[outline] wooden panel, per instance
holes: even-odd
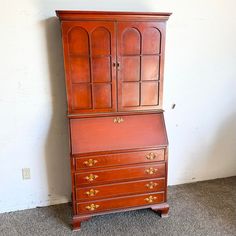
[[[111,82],[112,78],[111,68],[111,64],[110,57],[96,57],[98,58],[93,58],[92,61],[93,62],[92,65],[93,82]]]
[[[111,36],[109,31],[104,27],[98,27],[100,28],[96,28],[92,33],[91,39],[92,43],[92,55],[94,56],[100,55],[98,56],[105,55],[110,55],[111,51]]]
[[[61,21],[65,21],[72,20],[70,21],[77,20],[106,20],[128,20],[126,19],[138,20],[142,19],[143,20],[153,20],[166,21],[172,13],[162,12],[118,12],[98,11],[93,11],[63,10],[57,10],[56,13],[58,17],[59,17]]]
[[[94,107],[95,109],[104,108],[108,108],[112,106],[111,93],[111,84],[104,83],[100,83],[98,84],[94,84],[93,88],[94,98]]]
[[[125,197],[115,198],[107,200],[102,200],[94,201],[83,203],[77,203],[77,213],[81,214],[82,213],[88,213],[86,214],[93,213],[103,211],[118,209],[124,208],[131,207],[146,205],[151,204],[151,205],[164,202],[164,192],[160,192],[158,193],[152,193],[140,195]],[[150,202],[151,198],[153,200]],[[95,205],[90,205],[93,204]]]
[[[143,54],[159,54],[161,51],[161,33],[159,29],[154,27],[150,27],[145,29],[144,30],[142,36],[143,41],[142,48],[143,46],[142,50]]]
[[[89,58],[87,57],[79,57],[77,58],[72,58],[70,59],[71,75],[71,79],[72,83],[89,82],[90,82],[90,73]]]
[[[159,56],[143,56],[142,59],[142,80],[158,80],[159,78]]]
[[[76,188],[75,193],[76,191],[75,197],[76,195],[76,201],[91,201],[95,199],[114,197],[116,197],[124,195],[136,194],[163,191],[165,188],[165,179],[163,178],[161,179],[156,179],[142,180],[130,182],[126,182],[114,184],[96,186],[92,186],[83,188]]]
[[[147,163],[155,161],[164,161],[164,149],[159,149],[161,150],[151,150],[135,152],[119,153],[114,154],[96,155],[85,157],[77,157],[75,160],[75,170],[77,171],[84,168],[89,169],[96,167],[103,167],[121,165],[133,164],[142,163]]]
[[[146,83],[142,83],[141,88],[141,105],[146,106],[152,105],[154,106],[158,104],[158,82],[144,82]]]
[[[124,55],[133,55],[137,54],[139,55],[141,51],[141,37],[140,33],[138,29],[133,27],[131,28],[130,26],[129,28],[127,27],[122,33],[122,53]]]
[[[83,109],[87,109],[91,108],[92,103],[91,100],[91,88],[89,84],[85,83],[80,83],[82,84],[74,84],[72,87],[72,97],[73,95],[72,105],[73,109],[78,109],[76,110]]]
[[[140,77],[140,56],[130,56],[128,57],[122,57],[122,75],[123,81],[139,81]]]
[[[99,170],[97,171],[93,170],[86,172],[81,172],[75,173],[75,185],[79,186],[80,185],[92,185],[101,183],[114,182],[125,181],[139,179],[156,178],[165,177],[165,164],[151,164],[147,165],[132,167],[122,167],[115,169],[109,168],[103,170]]]
[[[76,21],[74,22],[62,22],[62,28],[65,66],[66,74],[68,105],[68,112],[71,114],[106,112],[116,111],[116,68],[111,65],[116,59],[116,44],[115,26],[114,22],[92,21]],[[107,85],[104,85],[105,90],[103,93],[96,83],[100,83],[101,82],[107,82]],[[74,84],[78,84],[75,90]],[[102,95],[105,97],[100,98],[98,97]],[[81,82],[84,85],[79,85]],[[82,91],[84,87],[85,91]]]
[[[73,28],[68,32],[68,42],[70,55],[88,55],[89,53],[89,40],[88,33],[84,28],[77,26]]]
[[[163,58],[161,53],[164,52],[164,25],[160,22],[125,22],[118,22],[117,55],[118,61],[120,64],[118,72],[118,111],[147,110],[160,109],[162,105],[163,70]],[[160,87],[153,83],[147,85],[143,85],[143,83],[150,80],[159,80]],[[135,84],[135,90],[133,84],[129,85],[124,84],[128,81],[139,81],[139,84]],[[147,95],[146,91],[150,92],[146,100],[142,94],[143,91]],[[130,48],[126,43],[127,41],[130,45]],[[139,60],[141,57],[141,63]]]
[[[139,87],[139,83],[135,82],[126,82],[128,83],[123,83],[123,87],[122,91],[123,95],[122,100],[122,105],[125,107],[139,106],[139,92],[140,94]]]
[[[70,119],[71,140],[72,154],[81,153],[86,153],[104,151],[121,150],[137,148],[144,148],[153,147],[153,148],[167,145],[167,141],[165,127],[163,118],[163,114],[151,114],[147,115],[139,114],[141,115],[124,116],[120,116],[124,121],[120,123],[114,123],[116,117],[87,118],[85,119]]]

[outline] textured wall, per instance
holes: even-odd
[[[68,201],[70,194],[69,156],[66,111],[63,65],[59,23],[54,13],[55,9],[113,10],[140,11],[169,11],[173,13],[168,23],[167,32],[164,103],[166,112],[166,118],[170,144],[169,169],[169,185],[236,175],[236,46],[236,18],[234,12],[236,5],[235,0],[203,0],[180,0],[176,1],[140,0],[115,0],[111,1],[99,0],[82,1],[34,0],[9,1],[3,0],[1,4],[0,27],[1,31],[0,58],[0,159],[0,212],[15,210],[64,202]],[[21,170],[24,166],[31,168],[31,180],[22,181]],[[172,104],[176,104],[175,109],[171,109]]]

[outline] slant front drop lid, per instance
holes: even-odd
[[[65,77],[67,96],[69,128],[70,134],[70,156],[72,187],[73,218],[72,225],[74,230],[80,229],[81,223],[96,215],[113,213],[123,211],[150,208],[159,213],[163,217],[168,215],[167,192],[168,143],[162,107],[163,89],[163,76],[164,66],[166,22],[171,14],[169,13],[106,12],[72,11],[56,11],[61,23],[64,57]]]

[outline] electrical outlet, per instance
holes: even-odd
[[[22,176],[23,180],[26,180],[31,179],[30,170],[30,168],[22,168]]]

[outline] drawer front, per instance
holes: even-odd
[[[104,198],[115,197],[124,195],[137,194],[152,192],[156,192],[165,190],[165,179],[163,178],[161,179],[155,179],[143,180],[136,182],[129,182],[99,186],[88,187],[84,188],[76,188],[75,193],[76,197],[76,201],[91,201],[95,199]]]
[[[133,207],[156,204],[164,202],[164,192],[160,192],[158,193],[154,193],[125,197],[115,198],[107,200],[94,201],[83,203],[77,203],[77,213],[80,214],[85,214],[94,213],[102,211],[113,210],[125,208],[129,207]]]
[[[102,151],[123,150],[138,148],[154,148],[167,145],[167,139],[164,121],[163,114],[143,114],[139,115],[129,115],[129,116],[88,118],[80,119],[70,119],[70,126],[72,154],[76,154],[96,152]]]
[[[115,182],[126,181],[134,179],[138,179],[155,178],[165,177],[165,165],[164,163],[162,164],[157,164],[147,165],[132,167],[125,167],[114,169],[109,169],[97,171],[93,171],[80,173],[76,173],[74,174],[75,178],[75,184],[76,186],[85,185],[91,185],[91,186],[98,183],[98,184],[104,182]]]
[[[112,154],[93,156],[76,158],[75,161],[75,170],[78,170],[84,168],[104,167],[109,166],[121,165],[132,164],[149,162],[158,161],[164,161],[164,149],[160,149],[162,150],[153,150],[136,152],[124,153]]]

